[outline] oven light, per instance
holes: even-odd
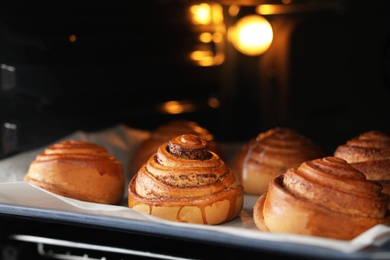
[[[248,15],[238,20],[233,26],[229,28],[228,33],[228,38],[234,47],[240,52],[248,56],[257,56],[262,54],[267,51],[271,44],[273,39],[273,32],[271,24],[263,17],[259,15]]]
[[[191,112],[195,110],[195,105],[188,101],[169,101],[162,104],[161,110],[169,114],[178,114]]]
[[[209,4],[203,3],[202,4],[196,5],[194,5],[190,7],[190,11],[192,14],[193,23],[196,24],[210,24],[211,20],[211,8]]]
[[[226,28],[224,23],[223,10],[222,5],[215,3],[199,3],[201,4],[190,5],[188,14],[192,25],[192,32],[197,36],[196,41],[187,56],[190,61],[197,66],[201,66],[205,67],[210,66],[216,66],[222,64],[225,58],[224,53]]]
[[[69,36],[69,42],[72,42],[73,43],[74,41],[75,43],[77,38],[75,34],[73,34]]]

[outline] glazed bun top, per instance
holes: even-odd
[[[387,134],[381,131],[367,131],[349,140],[344,144],[337,147],[334,154],[335,156],[343,159],[350,163],[354,163],[371,161],[376,160],[376,161],[383,160],[390,160],[390,135]]]
[[[196,134],[184,134],[173,138],[161,144],[157,150],[133,177],[128,186],[128,206],[139,211],[173,221],[191,223],[215,225],[229,221],[238,216],[243,206],[243,187],[237,183],[232,171],[216,153],[208,150],[206,141],[200,139]]]
[[[267,190],[269,182],[276,176],[283,173],[288,169],[292,167],[297,167],[303,162],[307,160],[319,158],[324,155],[322,148],[307,137],[293,129],[282,127],[277,127],[260,133],[256,138],[253,138],[243,146],[232,162],[232,168],[237,178],[244,187],[245,192],[249,194],[259,195],[263,193]]]
[[[200,139],[207,142],[208,149],[216,153],[221,157],[222,155],[222,151],[219,144],[216,140],[213,134],[211,134],[209,130],[201,126],[197,123],[193,121],[187,120],[174,120],[160,126],[151,132],[150,138],[146,139],[138,148],[134,156],[131,161],[130,171],[133,176],[150,157],[158,148],[161,144],[170,140],[170,139],[183,134],[193,134],[199,136]]]
[[[90,142],[77,140],[69,140],[56,143],[46,149],[41,153],[37,155],[34,161],[32,161],[24,178],[25,181],[57,194],[68,197],[85,201],[107,204],[118,204],[122,201],[125,190],[125,176],[122,163],[113,156],[109,154],[105,147]]]

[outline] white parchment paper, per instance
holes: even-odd
[[[123,205],[115,206],[79,201],[54,194],[24,182],[23,178],[27,171],[30,163],[34,160],[37,154],[43,151],[47,147],[42,147],[0,160],[0,203],[22,206],[68,211],[74,213],[91,214],[114,218],[118,217],[159,223],[187,228],[203,229],[216,231],[254,239],[296,243],[342,251],[346,253],[358,251],[369,246],[375,246],[379,247],[390,239],[390,227],[382,225],[377,225],[351,241],[347,241],[299,235],[263,232],[257,229],[253,221],[253,206],[257,200],[257,196],[245,195],[244,202],[244,207],[239,217],[225,224],[214,226],[172,222],[138,212],[126,207],[127,195],[125,195]],[[117,126],[98,132],[89,133],[78,131],[60,140],[87,140],[105,146],[110,153],[123,163],[128,183],[131,177],[129,170],[132,157],[142,141],[150,135],[148,131],[130,128],[124,125]],[[222,146],[226,151],[226,160],[230,160],[236,151],[237,145],[230,146],[226,144]],[[390,257],[390,251],[386,257]]]

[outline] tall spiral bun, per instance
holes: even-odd
[[[346,240],[352,239],[377,224],[390,224],[389,212],[387,208],[390,198],[387,194],[381,192],[382,188],[380,184],[367,180],[364,174],[353,167],[344,160],[336,157],[324,157],[324,158],[303,162],[298,168],[292,168],[272,180],[267,192],[260,196],[254,207],[254,222],[259,229],[265,231],[290,233],[323,237]]]
[[[176,222],[182,222],[213,225],[223,223],[231,220],[238,216],[243,206],[243,187],[237,184],[233,173],[215,152],[208,150],[207,142],[192,134],[184,134],[173,138],[159,146],[157,150],[133,177],[128,186],[128,203],[129,207],[142,212]]]
[[[277,127],[261,133],[257,137],[252,139],[246,144],[241,149],[233,161],[232,168],[236,176],[244,187],[244,192],[248,194],[259,195],[263,194],[267,189],[270,181],[278,175],[283,173],[288,169],[292,167],[298,167],[303,161],[319,158],[323,156],[323,152],[321,148],[306,136],[292,129]]]
[[[168,141],[172,138],[184,134],[194,134],[199,136],[203,140],[207,142],[210,150],[222,157],[222,151],[219,144],[215,139],[214,135],[211,134],[209,130],[201,126],[197,123],[193,121],[187,120],[174,120],[166,123],[153,130],[149,138],[144,141],[139,147],[137,151],[132,159],[131,168],[130,170],[131,174],[135,174],[142,166],[156,151],[161,144]]]
[[[387,134],[381,131],[367,131],[349,140],[344,144],[337,147],[334,153],[334,156],[344,159],[354,167],[364,173],[367,179],[379,182],[383,187],[384,192],[390,195],[390,135]]]
[[[107,204],[120,204],[123,198],[125,189],[125,177],[122,164],[107,152],[106,148],[90,142],[74,140],[68,140],[59,142],[47,148],[41,153],[36,156],[35,160],[31,162],[28,171],[24,177],[25,181],[49,191],[60,195],[84,201]]]

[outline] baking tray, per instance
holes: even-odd
[[[383,226],[377,226],[353,240],[347,241],[307,236],[264,232],[257,230],[254,226],[252,216],[252,207],[256,200],[255,196],[246,195],[244,207],[239,217],[232,221],[221,225],[213,226],[172,222],[161,219],[132,210],[124,205],[114,206],[79,201],[56,195],[24,182],[0,183],[0,214],[41,220],[48,220],[52,222],[74,224],[157,236],[168,236],[173,238],[204,242],[210,244],[230,246],[247,250],[274,250],[281,253],[328,259],[390,259],[390,250],[388,241],[390,237],[390,228]]]
[[[63,197],[49,192],[22,181],[24,175],[29,164],[44,147],[19,154],[5,160],[0,160],[0,215],[28,218],[40,221],[47,220],[56,223],[64,223],[150,235],[158,237],[162,236],[205,243],[212,245],[221,245],[238,248],[243,250],[276,252],[298,256],[326,259],[390,259],[390,227],[382,225],[376,226],[352,240],[348,241],[309,236],[279,233],[262,232],[256,228],[252,218],[253,206],[258,196],[245,195],[243,210],[237,218],[227,223],[214,226],[172,222],[138,212],[126,206],[127,193],[124,197],[121,205],[116,206],[85,202]],[[125,158],[130,159],[133,152],[129,147],[135,148],[148,133],[120,125],[97,133],[77,132],[61,139],[79,139],[92,141],[105,146],[111,153],[124,162],[125,169],[129,168]],[[223,146],[227,155],[237,148],[228,145]]]

